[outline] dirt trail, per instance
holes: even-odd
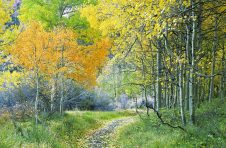
[[[109,147],[109,143],[112,139],[115,132],[121,127],[133,122],[135,120],[131,117],[127,118],[116,119],[111,121],[108,124],[101,128],[97,130],[89,137],[88,136],[87,143],[87,147],[92,148],[105,148]]]

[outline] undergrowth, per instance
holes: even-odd
[[[150,117],[144,116],[141,120],[140,118],[134,123],[125,127],[119,132],[117,137],[112,143],[112,147],[126,147],[124,148],[137,147],[147,148],[152,147],[152,148],[163,147],[173,147],[171,148],[178,147],[218,147],[216,148],[226,147],[226,114],[225,110],[226,106],[226,100],[215,99],[212,103],[204,103],[201,107],[196,110],[196,121],[195,125],[188,125],[184,127],[187,132],[185,132],[179,129],[174,129],[160,123],[159,120],[154,113],[151,113]],[[165,121],[170,123],[174,125],[180,125],[180,119],[177,111],[170,110],[172,111],[161,110],[162,117]]]
[[[11,120],[7,117],[3,116],[0,117],[0,124],[1,122],[0,131],[0,148],[23,147],[55,147],[53,148],[62,147],[77,147],[80,140],[83,137],[91,130],[93,130],[101,126],[105,122],[112,119],[134,115],[136,114],[129,111],[119,112],[105,112],[77,111],[75,112],[67,112],[62,116],[56,114],[52,116],[48,117],[41,115],[39,119],[43,122],[37,126],[34,123],[34,119],[29,119],[24,122],[16,122],[17,129]],[[18,128],[22,130],[18,132]]]

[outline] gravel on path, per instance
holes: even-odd
[[[109,143],[112,139],[115,132],[121,127],[133,122],[135,120],[131,117],[127,118],[125,118],[117,119],[113,120],[110,122],[105,126],[104,127],[97,130],[89,137],[88,136],[87,143],[87,147],[92,148],[107,148],[109,144]]]

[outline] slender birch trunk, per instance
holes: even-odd
[[[180,106],[181,120],[183,127],[186,123],[184,111],[184,106],[183,103],[184,105],[183,98],[183,87],[182,76],[183,78],[182,71],[182,64],[180,58],[179,61],[179,98]]]
[[[190,58],[189,49],[190,45],[189,47],[190,39],[190,34],[189,27],[190,26],[186,25],[186,58],[188,62],[188,63],[186,67],[187,69],[190,65]],[[186,89],[185,102],[186,106],[185,104],[186,110],[189,110],[189,86],[190,74],[190,70],[188,71],[186,71]]]
[[[63,112],[64,98],[64,84],[63,75],[64,75],[62,71],[61,74],[61,84],[60,97],[61,95],[60,100],[60,113],[62,116]],[[63,68],[64,64],[64,60],[63,62],[64,58],[64,49],[62,46],[61,53],[61,68]]]
[[[51,99],[50,102],[51,100],[50,109],[52,113],[54,109],[54,105],[55,91],[55,81],[56,80],[52,79],[51,92],[51,97],[50,95]]]
[[[192,32],[191,49],[191,63],[189,79],[189,106],[190,122],[192,124],[194,124],[195,119],[194,116],[195,118],[194,109],[194,102],[193,87],[194,71],[194,67],[195,57],[194,59],[195,42],[196,26],[195,16],[194,7],[194,0],[191,0],[192,10]]]
[[[161,55],[160,51],[161,45],[161,41],[158,41],[157,58],[157,80],[156,97],[157,97],[156,100],[157,101],[156,106],[156,110],[159,111],[161,100],[161,84],[160,80],[161,68]]]
[[[39,94],[39,80],[38,69],[37,67],[35,72],[36,86],[36,91],[35,106],[35,122],[37,126],[38,124],[38,108]]]
[[[212,58],[211,73],[210,81],[209,92],[209,102],[211,102],[213,96],[214,82],[215,65],[216,60],[216,56],[217,40],[217,18],[215,15],[215,21],[214,34],[214,38],[212,48]]]

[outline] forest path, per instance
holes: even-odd
[[[115,119],[109,122],[103,127],[99,129],[98,129],[87,138],[87,145],[84,147],[95,148],[104,148],[109,147],[109,142],[113,140],[114,135],[117,131],[118,129],[135,121],[136,120],[132,117],[127,117],[125,118]]]

